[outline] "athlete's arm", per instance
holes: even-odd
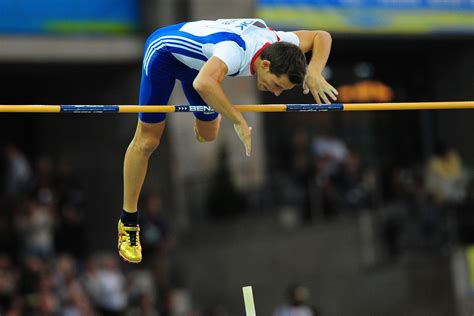
[[[214,56],[209,59],[204,65],[195,79],[193,83],[194,88],[206,102],[210,106],[233,122],[235,124],[237,124],[244,120],[240,112],[237,111],[227,97],[222,87],[222,83],[228,70],[227,65],[220,59]]]
[[[250,156],[251,148],[251,144],[250,129],[245,119],[241,113],[235,109],[222,88],[222,83],[228,71],[227,65],[222,60],[215,56],[213,56],[206,62],[195,79],[193,83],[194,88],[206,102],[209,105],[218,112],[226,117],[233,122],[234,126],[239,137],[241,139],[245,146],[247,156]]]
[[[312,55],[311,60],[308,66],[304,87],[304,92],[307,93],[310,91],[318,103],[321,103],[321,99],[327,104],[331,103],[327,97],[328,94],[333,100],[336,100],[337,90],[328,83],[321,74],[328,60],[331,51],[332,39],[330,34],[325,31],[309,31],[303,30],[294,32],[299,39],[299,46],[305,54],[306,53],[312,50]]]

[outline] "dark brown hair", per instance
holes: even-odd
[[[278,76],[286,74],[291,82],[294,84],[302,84],[306,73],[306,59],[304,54],[298,46],[287,42],[276,42],[265,48],[261,54],[261,59],[270,61],[270,72]]]

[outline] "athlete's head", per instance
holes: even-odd
[[[257,85],[259,90],[273,92],[277,97],[285,90],[291,89],[296,85],[302,84],[306,73],[306,59],[304,54],[300,48],[293,44],[285,42],[277,42],[270,45],[263,50],[254,66],[257,77]]]

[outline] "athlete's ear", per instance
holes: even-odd
[[[271,62],[268,60],[264,59],[263,61],[262,59],[261,65],[262,69],[267,70],[271,69],[270,68],[270,66]]]

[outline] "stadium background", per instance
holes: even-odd
[[[1,179],[0,313],[7,315],[91,314],[186,315],[243,315],[241,286],[253,284],[258,314],[269,315],[286,301],[286,289],[292,284],[302,284],[311,295],[305,301],[322,315],[471,315],[474,310],[471,248],[474,210],[472,125],[474,112],[465,110],[395,112],[246,114],[253,129],[253,155],[249,160],[229,123],[225,121],[218,142],[200,145],[194,140],[191,114],[170,114],[164,140],[152,159],[144,189],[143,220],[147,226],[145,262],[135,267],[118,261],[115,252],[116,224],[122,201],[122,159],[136,125],[135,115],[0,114]],[[137,104],[142,52],[145,37],[157,27],[188,20],[248,17],[263,17],[271,27],[283,29],[326,29],[333,35],[333,48],[325,75],[340,92],[342,102],[423,101],[461,101],[474,99],[474,29],[473,4],[469,1],[297,1],[133,0],[67,1],[0,0],[0,76],[2,104]],[[278,98],[256,92],[253,79],[231,78],[224,86],[234,103],[313,103],[296,88]],[[186,103],[179,87],[174,93],[171,103]],[[126,291],[118,285],[127,282]]]

